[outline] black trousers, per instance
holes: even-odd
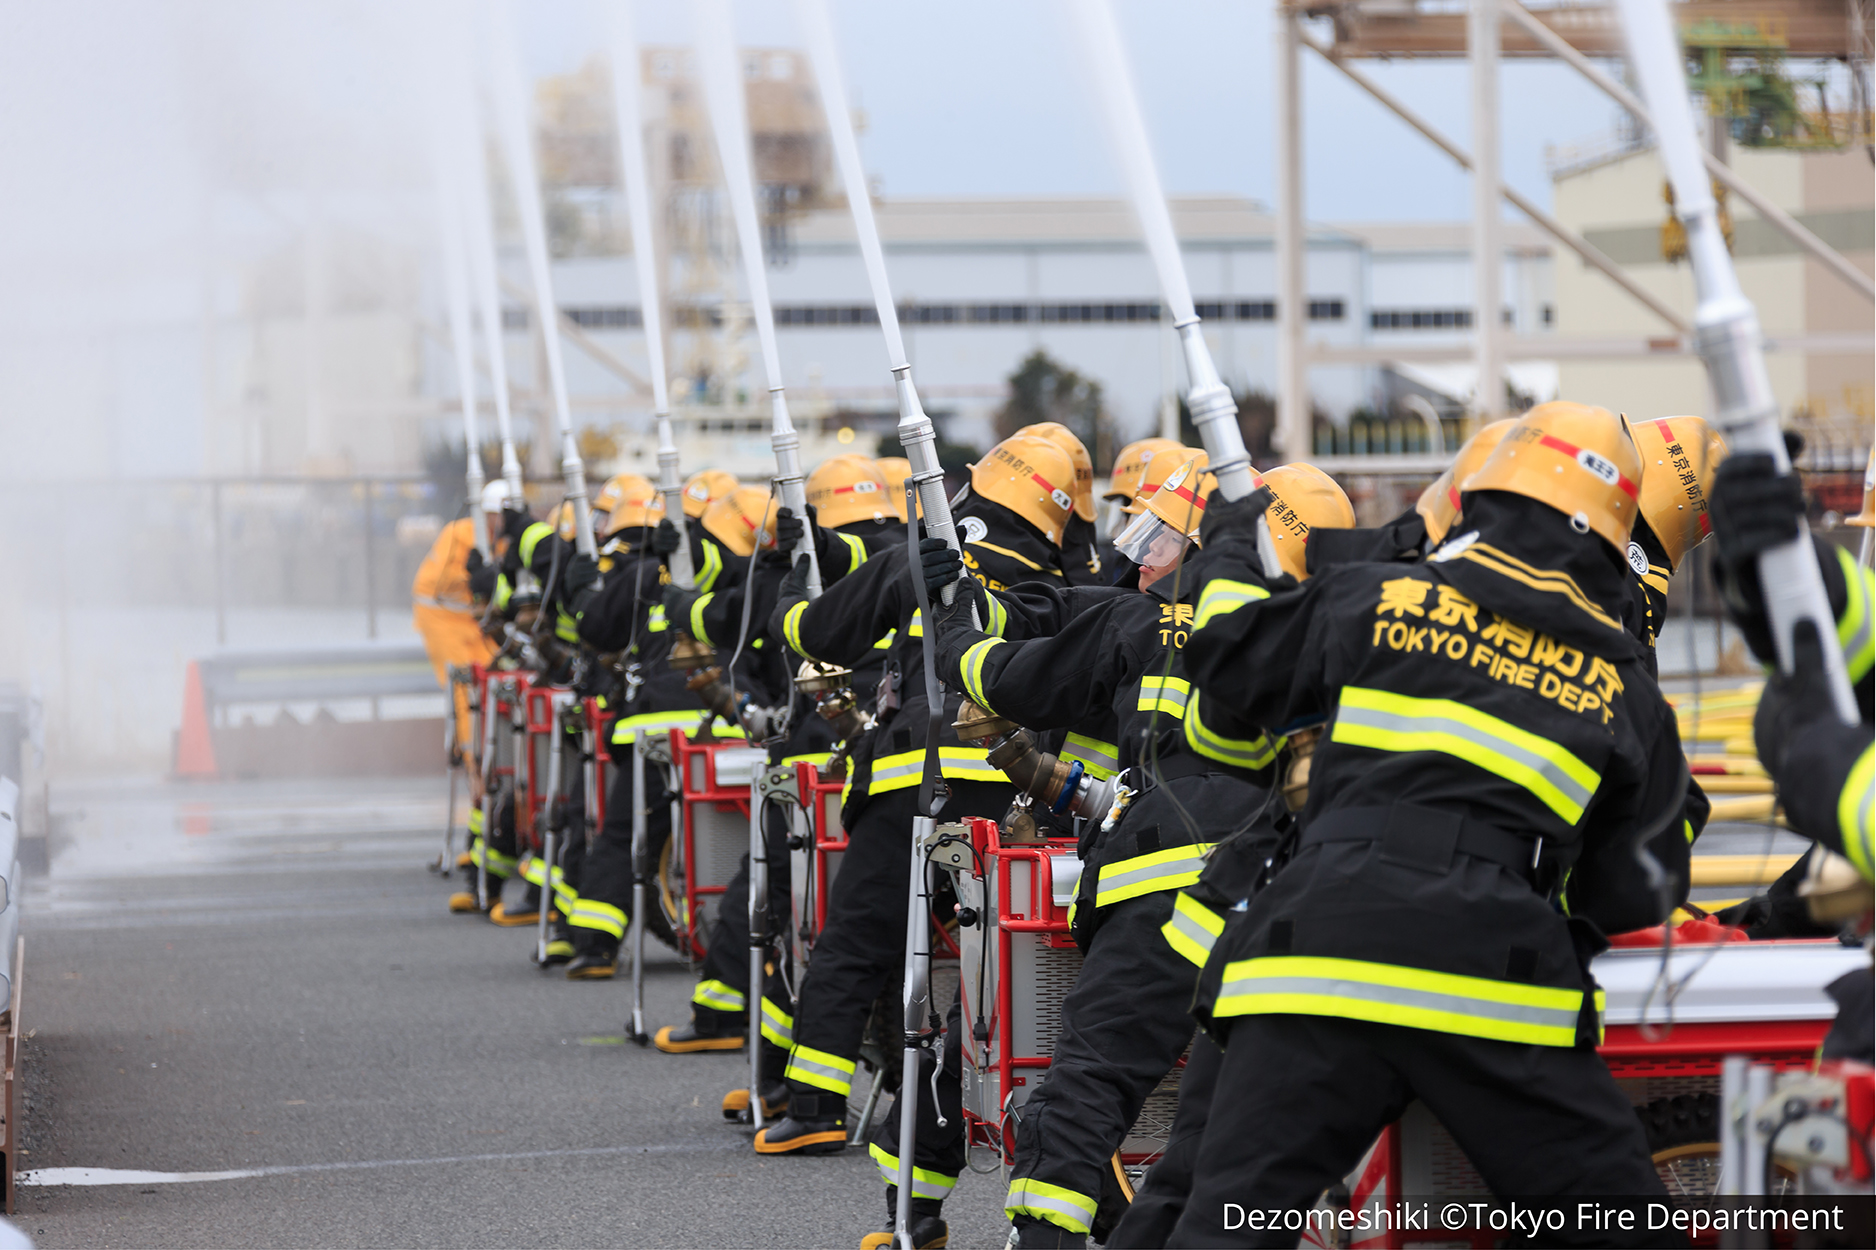
[[[745,1032],[750,975],[748,921],[750,865],[746,854],[720,897],[692,1005],[693,1026],[700,1033],[715,1037]],[[768,931],[771,952],[763,993],[769,1005],[764,1015],[764,1075],[780,1080],[792,1038],[794,1000],[783,972],[792,943],[791,861],[788,845],[789,819],[786,809],[770,803],[762,815],[769,878]],[[745,1004],[739,1011],[731,1000]]]
[[[786,1075],[797,1092],[810,1096],[831,1095],[837,1108],[850,1090],[864,1030],[874,1002],[889,985],[897,987],[902,976],[907,918],[912,823],[917,811],[917,790],[909,788],[871,797],[849,833],[849,843],[830,891],[826,926],[815,943],[798,994],[794,1025],[794,1047]],[[1010,788],[999,785],[953,780],[941,820],[1001,811],[1009,805]]]
[[[961,1047],[970,1043],[961,1025],[961,995],[955,990],[944,1024],[942,1066],[937,1066],[936,1103],[933,1098],[934,1055],[929,1049],[921,1054],[918,1080],[914,1156],[914,1204],[921,1212],[935,1214],[952,1190],[968,1161],[961,1097]],[[896,1189],[899,1175],[899,1133],[903,1093],[902,1089],[869,1137],[869,1152],[889,1190]],[[892,1062],[902,1062],[902,1051],[893,1051]]]
[[[1166,890],[1110,905],[1103,912],[1076,982],[1062,1003],[1060,1031],[1048,1071],[1021,1111],[1008,1205],[1012,1216],[1044,1219],[1076,1232],[1087,1232],[1098,1204],[1103,1171],[1133,1125],[1148,1095],[1174,1067],[1196,1029],[1189,1010],[1199,969],[1170,947],[1160,929],[1172,917],[1175,893]],[[1027,1187],[1029,1181],[1041,1182],[1046,1188]]]
[[[633,808],[639,798],[634,794],[630,747],[617,752],[623,763],[615,763],[603,824],[585,850],[581,873],[580,901],[569,920],[577,953],[616,956],[629,919],[633,884],[632,845]],[[645,770],[647,817],[647,853],[655,869],[656,855],[671,835],[670,796],[663,767],[649,764]]]
[[[1339,1018],[1299,1015],[1251,1015],[1232,1019],[1189,1201],[1169,1240],[1181,1247],[1295,1246],[1298,1232],[1225,1228],[1225,1207],[1305,1210],[1352,1169],[1382,1129],[1418,1097],[1446,1127],[1495,1195],[1537,1198],[1577,1195],[1660,1195],[1666,1192],[1653,1166],[1638,1116],[1595,1051],[1502,1042]],[[1644,1246],[1685,1244],[1673,1230],[1575,1234],[1566,1228],[1557,1244]]]
[[[1200,1147],[1223,1058],[1222,1052],[1206,1033],[1199,1033],[1194,1039],[1180,1083],[1180,1099],[1168,1143],[1161,1157],[1152,1165],[1128,1209],[1105,1244],[1111,1250],[1159,1250],[1168,1245],[1173,1230],[1189,1199]]]

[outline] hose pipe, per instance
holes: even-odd
[[[965,699],[952,728],[961,741],[978,743],[987,750],[987,762],[1007,775],[1018,790],[1018,798],[1004,822],[1018,841],[1042,841],[1028,809],[1039,803],[1054,814],[1093,819],[1104,816],[1112,804],[1112,785],[1089,776],[1080,761],[1068,762],[1040,749],[1034,733]]]

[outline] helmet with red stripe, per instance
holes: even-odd
[[[830,458],[822,463],[806,478],[805,489],[807,502],[814,507],[821,527],[836,528],[853,522],[891,520],[896,514],[891,503],[888,484],[875,461],[856,452]]]
[[[1013,435],[993,447],[972,469],[971,488],[976,495],[1006,507],[1040,530],[1050,541],[1060,547],[1066,522],[1073,510],[1074,464],[1069,455],[1050,439],[1028,435]]]
[[[1074,469],[1074,482],[1070,488],[1076,514],[1086,521],[1092,522],[1095,516],[1092,491],[1093,483],[1093,463],[1086,447],[1068,427],[1058,422],[1045,422],[1022,427],[1015,432],[1016,436],[1032,436],[1044,438],[1054,443],[1070,456]]]
[[[1716,468],[1728,453],[1727,444],[1703,417],[1677,416],[1633,423],[1630,427],[1643,461],[1639,513],[1668,555],[1670,571],[1676,570],[1687,553],[1709,536],[1708,495]]]
[[[1460,508],[1460,492],[1456,484],[1465,480],[1482,465],[1506,433],[1515,423],[1515,418],[1504,418],[1481,427],[1459,450],[1452,465],[1428,486],[1417,501],[1416,510],[1423,520],[1428,534],[1434,545],[1442,542],[1456,519]]]
[[[1308,579],[1305,545],[1310,530],[1354,527],[1355,511],[1345,492],[1327,473],[1313,465],[1301,462],[1276,467],[1261,476],[1259,484],[1273,495],[1263,517],[1280,567],[1299,582]]]
[[[747,557],[758,547],[770,548],[774,547],[778,506],[772,493],[759,487],[739,486],[711,501],[700,520],[704,529],[724,547],[736,556]]]
[[[1114,538],[1117,551],[1142,569],[1139,584],[1143,589],[1182,561],[1188,546],[1196,541],[1208,499],[1216,486],[1216,478],[1206,470],[1207,458],[1203,452],[1188,452],[1149,489],[1144,483],[1133,501],[1138,506],[1132,521]],[[1155,456],[1155,460],[1173,460],[1171,456]]]
[[[1515,422],[1480,468],[1458,484],[1462,494],[1494,489],[1535,499],[1563,513],[1579,532],[1597,534],[1624,556],[1640,503],[1642,458],[1626,421],[1605,408],[1566,401],[1554,401],[1534,407]]]

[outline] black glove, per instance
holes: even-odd
[[[518,543],[533,520],[530,514],[524,509],[504,507],[502,515],[502,535],[506,537],[513,543]]]
[[[1797,472],[1777,476],[1770,455],[1751,454],[1731,456],[1718,467],[1708,511],[1717,543],[1715,571],[1722,597],[1755,656],[1762,662],[1772,663],[1775,653],[1758,575],[1757,558],[1764,552],[1803,535],[1805,511],[1802,484]]]
[[[810,563],[804,555],[794,565],[781,584],[778,593],[778,603],[785,604],[808,598],[809,573]]]
[[[673,626],[688,632],[691,609],[701,595],[693,590],[687,590],[674,585],[665,587],[662,598],[666,620]]]
[[[1275,498],[1269,487],[1263,487],[1236,501],[1227,501],[1221,493],[1215,491],[1208,500],[1200,528],[1200,544],[1208,549],[1223,541],[1238,537],[1255,544],[1255,520],[1264,514]]]
[[[920,564],[928,595],[935,605],[941,602],[943,589],[959,580],[963,567],[961,551],[934,537],[924,537],[919,540]]]
[[[498,583],[498,568],[484,558],[480,550],[472,548],[467,556],[466,567],[470,592],[474,598],[486,601],[493,597]]]
[[[564,573],[564,599],[570,602],[582,592],[598,582],[600,573],[597,561],[594,557],[575,552]]]
[[[776,549],[784,551],[793,552],[806,531],[803,520],[786,507],[778,508],[776,524]],[[810,519],[812,516],[812,509],[810,505]]]
[[[651,538],[651,551],[662,559],[666,559],[678,550],[680,542],[678,531],[668,517],[659,522]]]
[[[1820,638],[1814,621],[1800,620],[1793,630],[1793,672],[1775,671],[1766,683],[1754,720],[1755,744],[1760,761],[1775,779],[1785,775],[1785,750],[1799,727],[1811,719],[1834,716],[1834,701],[1827,674]]]

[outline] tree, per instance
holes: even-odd
[[[1097,473],[1107,472],[1116,449],[1114,423],[1104,406],[1102,385],[1059,363],[1041,349],[1030,354],[1008,378],[1010,396],[994,417],[997,436],[1005,439],[1024,426],[1047,422],[1059,422],[1073,432],[1089,450]]]

